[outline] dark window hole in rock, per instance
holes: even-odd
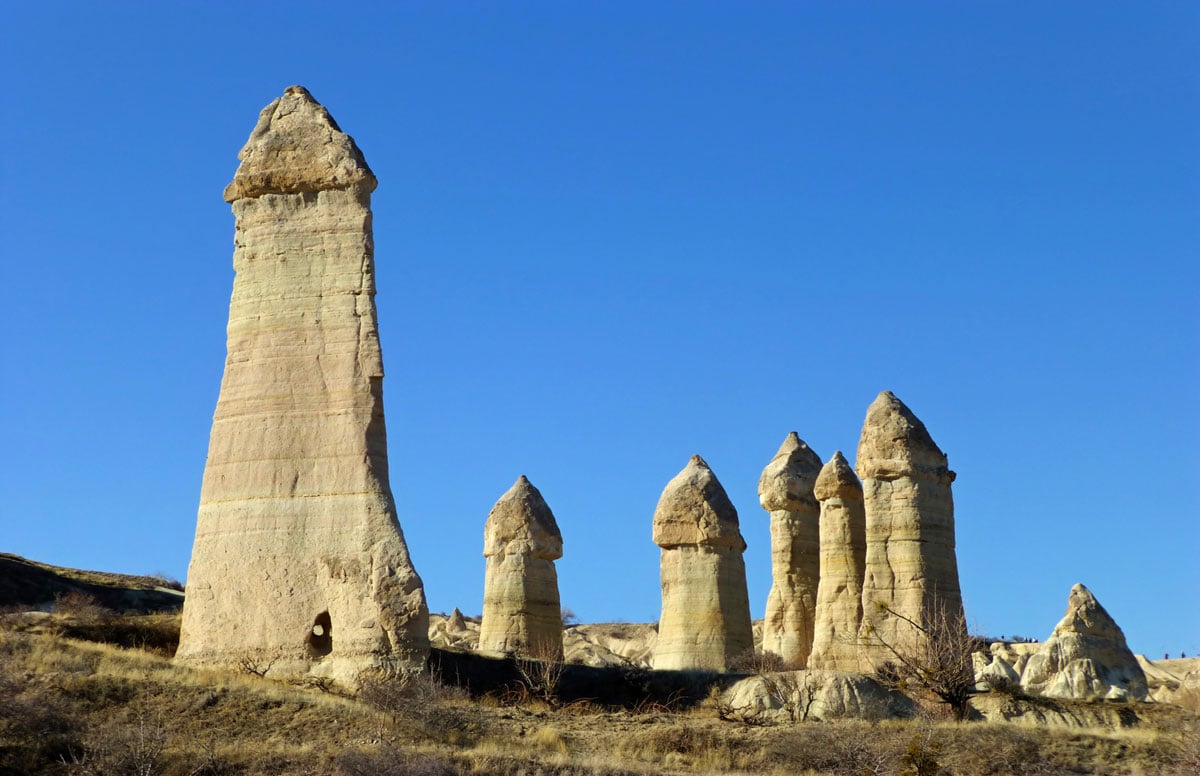
[[[317,615],[311,628],[307,640],[308,651],[313,657],[322,657],[328,655],[332,652],[332,626],[330,614],[326,611]]]

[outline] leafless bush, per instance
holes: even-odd
[[[961,610],[952,611],[942,602],[936,600],[920,623],[895,611],[882,602],[877,602],[880,614],[895,619],[904,626],[895,639],[884,638],[875,630],[867,636],[867,644],[884,648],[894,658],[876,670],[876,679],[886,687],[902,691],[921,688],[933,693],[952,710],[956,720],[965,720],[969,712],[969,698],[976,690],[972,655],[982,647],[979,640],[969,634]]]
[[[778,741],[774,752],[775,758],[784,762],[788,771],[800,772],[809,771],[836,776],[890,776],[895,773],[899,754],[898,749],[887,736],[882,736],[877,726],[858,721],[841,721],[834,723],[799,726],[785,738]]]
[[[81,625],[101,625],[111,620],[115,613],[101,604],[93,595],[80,591],[72,591],[56,597],[52,609],[54,613],[68,616]]]
[[[762,674],[792,670],[798,667],[789,663],[777,654],[769,651],[758,652],[752,647],[731,658],[728,662],[728,671],[742,673],[753,673]]]
[[[275,663],[274,659],[267,659],[256,655],[245,654],[238,658],[237,663],[238,669],[243,673],[260,677],[265,677]]]
[[[560,701],[557,692],[564,668],[564,664],[561,657],[561,645],[556,650],[555,645],[548,644],[534,647],[528,655],[516,657],[514,661],[517,670],[530,694],[548,705],[552,710],[560,707]]]
[[[163,726],[147,719],[145,715],[139,714],[134,722],[110,723],[90,731],[79,749],[73,749],[62,761],[71,776],[157,776],[162,773],[163,755],[168,743],[168,734]]]
[[[446,685],[428,672],[395,675],[381,675],[363,677],[359,684],[359,698],[365,703],[389,715],[392,726],[406,727],[419,734],[441,742],[462,745],[473,743],[486,732],[485,720],[478,706],[467,702],[470,696],[465,689]]]

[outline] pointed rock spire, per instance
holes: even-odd
[[[292,86],[260,112],[258,123],[239,155],[241,163],[232,181],[223,194],[227,202],[269,194],[290,194],[328,190],[357,188],[368,194],[375,189],[378,182],[352,138],[341,130],[325,108],[302,86]]]
[[[383,371],[376,311],[370,200],[374,179],[354,144],[305,90],[294,86],[266,108],[241,154],[242,165],[225,195],[235,216],[234,279],[229,311],[228,352],[212,428],[202,488],[177,660],[198,664],[234,664],[251,656],[273,666],[273,672],[300,675],[308,672],[352,685],[361,671],[409,669],[422,666],[427,658],[429,621],[422,583],[411,562],[390,491],[382,389]]]
[[[653,539],[661,548],[662,617],[652,662],[655,669],[685,669],[726,670],[736,656],[754,648],[744,564],[742,554],[746,546],[739,529],[737,513],[719,481],[703,459],[694,454],[685,468],[668,483],[660,498],[653,520]]]
[[[866,539],[866,523],[862,485],[841,452],[836,451],[817,477],[813,493],[820,502],[820,579],[817,596],[815,635],[809,667],[845,671],[865,670],[859,659],[857,636],[862,620],[862,592],[865,569]]]
[[[1141,701],[1146,699],[1148,690],[1144,671],[1129,648],[1122,630],[1089,590],[1083,584],[1075,584],[1070,592],[1066,613],[1051,635],[1029,659],[1021,676],[1022,689],[1048,697],[1089,701],[1104,699]]]
[[[485,654],[502,655],[509,654],[545,659],[560,659],[562,654],[562,621],[556,569],[553,562],[562,556],[562,538],[555,518],[539,490],[522,474],[514,484],[496,503],[489,514],[484,528],[484,554],[487,559],[483,613],[480,631],[479,651]]]
[[[950,622],[964,622],[955,550],[954,512],[951,485],[956,476],[949,470],[946,456],[933,441],[924,424],[893,393],[884,390],[868,408],[858,445],[857,472],[862,479],[866,527],[866,552],[862,602],[863,620],[860,635],[868,665],[877,665],[893,657],[888,647],[912,638],[913,623],[921,626],[932,613],[943,613]]]
[[[467,626],[465,618],[459,608],[455,607],[450,615],[448,619],[447,626],[448,630],[459,632],[466,630]]]
[[[760,504],[770,515],[773,584],[768,596],[764,619],[762,650],[779,656],[789,665],[805,667],[812,647],[819,578],[819,506],[813,494],[813,487],[821,466],[821,459],[793,430],[786,438],[776,454],[763,470],[758,487]]]

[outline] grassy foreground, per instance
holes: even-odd
[[[520,691],[475,699],[426,677],[369,683],[360,697],[346,697],[320,686],[266,680],[246,672],[201,671],[174,665],[169,659],[178,625],[176,616],[120,616],[85,622],[71,618],[0,627],[0,774],[194,775],[207,774],[420,774],[431,776],[466,774],[777,774],[1197,774],[1200,768],[1195,715],[1169,706],[1155,711],[1153,723],[1122,730],[1033,728],[1001,723],[952,723],[930,715],[917,720],[849,721],[762,726],[721,721],[715,701],[681,711],[653,698],[629,710],[606,710],[581,701],[561,708]]]

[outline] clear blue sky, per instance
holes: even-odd
[[[211,420],[223,367],[234,219],[220,195],[260,109],[292,83],[305,84],[357,141],[381,181],[373,202],[392,482],[406,536],[433,610],[482,609],[482,525],[493,502],[524,472],[543,491],[565,534],[561,597],[585,621],[659,617],[658,550],[650,541],[650,518],[662,487],[696,452],[706,457],[740,511],[753,611],[761,616],[770,582],[768,519],[756,502],[757,475],[792,429],[826,459],[838,448],[852,458],[867,405],[890,388],[923,419],[959,474],[955,489],[959,562],[968,615],[983,632],[1046,637],[1063,612],[1071,584],[1085,582],[1124,628],[1135,651],[1200,653],[1200,269],[1200,4],[1185,2],[777,2],[251,3],[4,3],[0,11],[0,212],[3,256],[0,549],[61,565],[185,576]]]

